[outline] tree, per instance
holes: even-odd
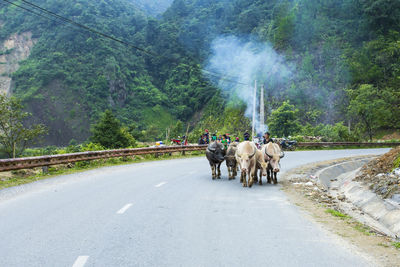
[[[135,145],[135,140],[126,128],[122,127],[120,122],[113,114],[111,110],[106,110],[101,116],[98,122],[92,128],[92,132],[91,141],[99,144],[106,148],[124,148]]]
[[[350,103],[348,108],[349,114],[355,116],[359,119],[361,127],[366,131],[370,140],[372,140],[375,130],[383,126],[388,117],[391,115],[390,108],[385,100],[385,95],[372,85],[368,84],[362,84],[355,90],[349,90],[348,93],[350,97]]]
[[[2,146],[2,150],[10,157],[14,158],[20,156],[29,144],[33,144],[39,136],[44,134],[46,132],[46,128],[42,124],[32,125],[29,127],[24,126],[24,120],[32,114],[23,111],[23,107],[20,101],[14,97],[8,97],[4,94],[0,94],[0,143]]]
[[[300,127],[297,114],[298,114],[298,109],[295,109],[294,105],[291,105],[289,101],[284,101],[280,107],[272,112],[270,117],[269,124],[269,128],[272,134],[279,137],[292,135],[297,133],[300,129]]]

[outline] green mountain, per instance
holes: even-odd
[[[197,134],[204,128],[238,133],[248,127],[248,93],[240,82],[256,79],[266,87],[265,106],[267,118],[287,99],[298,109],[299,122],[311,128],[323,123],[343,122],[361,135],[373,128],[400,129],[400,2],[387,0],[305,0],[301,1],[273,0],[177,0],[157,19],[151,18],[168,7],[170,1],[118,0],[80,0],[71,2],[56,0],[34,0],[35,4],[108,35],[123,40],[125,44],[116,42],[67,24],[54,18],[48,19],[35,15],[4,2],[0,3],[0,90],[10,92],[23,100],[28,110],[34,114],[32,122],[41,122],[49,127],[49,134],[46,138],[46,144],[65,145],[72,139],[84,142],[90,135],[90,127],[106,109],[111,109],[124,124],[130,125],[137,131],[144,131],[144,139],[162,138],[167,128],[179,120],[189,123]],[[29,10],[35,10],[25,2],[20,0],[13,2]],[[136,50],[126,43],[146,49],[149,54]],[[202,69],[212,70],[213,74],[202,73]],[[241,58],[239,51],[249,53]],[[246,59],[259,63],[251,65]],[[250,67],[249,75],[243,77]]]
[[[123,123],[130,124],[134,123],[137,129],[144,130],[151,126],[156,130],[157,136],[165,132],[165,127],[175,123],[176,119],[187,120],[206,103],[215,91],[201,76],[198,64],[185,54],[185,50],[168,30],[155,20],[149,19],[128,0],[97,1],[75,1],[71,3],[67,1],[41,0],[34,3],[44,8],[82,24],[146,49],[157,56],[149,56],[129,46],[106,39],[54,19],[50,20],[32,14],[12,5],[2,5],[0,19],[3,23],[0,34],[0,39],[9,44],[11,37],[18,37],[20,46],[17,41],[15,47],[4,51],[8,56],[23,47],[30,56],[21,62],[18,70],[10,74],[12,81],[11,89],[13,94],[21,98],[34,116],[32,122],[41,122],[49,127],[48,144],[66,145],[71,139],[84,142],[90,135],[90,125],[98,119],[100,113],[109,108],[115,112]],[[23,2],[18,1],[18,5],[34,10]]]

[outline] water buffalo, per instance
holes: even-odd
[[[256,155],[256,169],[255,182],[257,182],[257,178],[260,185],[262,185],[262,176],[267,176],[268,166],[269,163],[267,159],[269,157],[266,157],[264,152],[260,150],[257,150]],[[257,177],[257,172],[259,169],[259,177]]]
[[[253,179],[255,175],[256,167],[256,158],[255,156],[257,149],[254,143],[249,141],[245,141],[241,143],[238,146],[236,153],[236,159],[240,166],[241,171],[241,175],[240,182],[244,183],[243,184],[243,187],[247,187],[247,186],[251,187],[253,184]],[[249,183],[247,183],[247,178],[248,176]]]
[[[206,156],[208,160],[211,167],[212,173],[212,179],[220,179],[221,177],[220,165],[224,160],[225,152],[224,145],[215,141],[207,146],[206,152]]]
[[[281,149],[278,144],[274,143],[269,143],[265,145],[264,145],[262,149],[267,157],[269,161],[267,173],[267,179],[268,183],[271,183],[271,177],[272,179],[274,184],[277,184],[277,174],[280,170],[280,159],[284,157],[284,153]]]
[[[230,144],[226,152],[225,161],[226,159],[226,165],[228,170],[229,180],[234,179],[237,175],[237,166],[238,166],[235,155],[237,150],[237,145],[239,145],[235,142]]]

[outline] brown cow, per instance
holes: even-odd
[[[277,174],[280,170],[280,159],[284,157],[284,153],[281,149],[278,144],[274,143],[268,143],[262,147],[262,149],[269,160],[267,175],[267,182],[271,184],[271,177],[272,179],[274,184],[277,184]]]
[[[255,175],[256,167],[256,158],[255,156],[257,149],[254,143],[249,141],[245,141],[241,143],[238,146],[236,153],[236,159],[239,164],[241,171],[241,175],[240,182],[244,183],[243,184],[243,187],[247,187],[247,186],[251,187],[253,184],[253,179]],[[247,176],[249,180],[248,184],[247,182]]]
[[[256,156],[256,176],[255,174],[256,181],[257,183],[257,178],[260,185],[262,185],[262,176],[267,176],[268,165],[269,163],[267,159],[268,159],[263,152],[264,151],[258,150],[257,149]],[[257,177],[257,172],[259,169],[259,177]]]
[[[225,157],[226,163],[228,171],[229,180],[234,179],[237,175],[237,167],[238,165],[235,154],[236,154],[237,148],[238,143],[234,142],[235,143],[231,143],[228,148]]]

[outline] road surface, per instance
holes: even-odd
[[[206,157],[196,158],[150,162],[104,168],[50,179],[17,188],[0,191],[0,266],[206,266],[369,266],[373,263],[339,238],[329,233],[308,219],[298,207],[289,203],[279,185],[255,185],[251,188],[242,188],[238,180],[228,181],[226,166],[222,168],[222,180],[212,180]],[[389,149],[365,149],[361,150],[346,150],[287,152],[282,161],[282,171],[308,163],[350,156],[370,154],[382,154]]]

